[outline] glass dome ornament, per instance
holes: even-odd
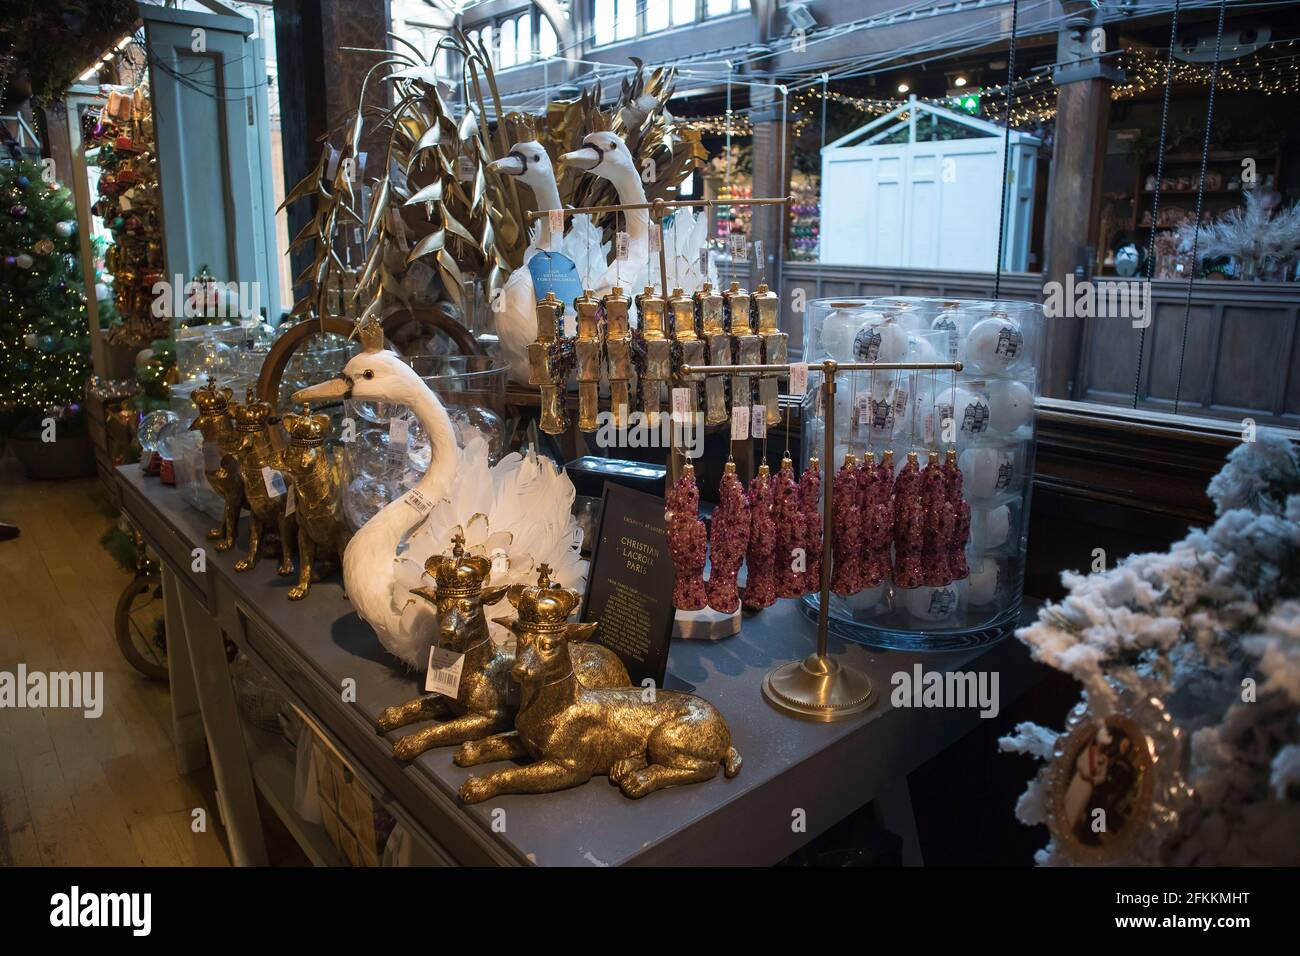
[[[164,409],[158,409],[144,416],[140,423],[137,433],[141,448],[146,454],[158,451],[158,444],[163,427],[178,418],[175,412]]]

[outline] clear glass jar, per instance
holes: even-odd
[[[963,499],[970,505],[971,525],[966,551],[969,575],[941,587],[897,588],[891,580],[856,594],[831,596],[830,617],[835,633],[871,646],[915,650],[946,650],[995,640],[1006,635],[1018,616],[1022,594],[1034,449],[1033,407],[1044,342],[1044,316],[1040,305],[1026,302],[906,298],[810,301],[805,331],[805,356],[808,361],[962,361],[963,371],[840,372],[837,376],[834,452],[827,466],[820,373],[810,370],[802,427],[804,465],[815,454],[829,476],[851,450],[860,461],[869,450],[877,462],[890,450],[898,472],[914,450],[923,469],[932,450],[942,460],[953,447],[963,476]],[[808,612],[816,614],[821,599],[816,593],[804,599]],[[904,336],[885,330],[895,324]]]
[[[385,403],[350,401],[344,403],[344,416],[353,423],[353,440],[345,445],[343,476],[345,487],[343,503],[346,518],[354,529],[412,487],[426,471],[430,462],[430,445],[423,428],[409,408]],[[474,437],[484,440],[489,461],[494,465],[506,451],[505,411],[506,367],[490,356],[403,356],[446,408],[462,450]]]

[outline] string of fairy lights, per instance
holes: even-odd
[[[1270,97],[1300,94],[1300,52],[1294,39],[1271,43],[1237,60],[1220,64],[1216,83],[1221,91],[1261,93]],[[814,86],[799,90],[790,99],[790,124],[796,134],[813,122],[820,112],[822,99],[856,110],[868,117],[881,117],[907,104],[910,99],[899,97],[862,97]],[[1115,63],[1123,72],[1126,80],[1112,88],[1112,99],[1131,99],[1164,88],[1168,50],[1157,48],[1127,48],[1115,56]],[[1051,120],[1056,114],[1057,90],[1047,69],[1016,80],[1010,117],[1012,126],[1031,126]],[[970,113],[968,95],[975,95],[979,114],[1000,123],[1006,114],[1007,83],[955,95],[916,98],[918,102]],[[752,136],[753,126],[744,109],[725,114],[678,118],[678,122],[710,135]],[[1186,87],[1209,86],[1212,65],[1174,59],[1173,85]]]

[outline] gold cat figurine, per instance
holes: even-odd
[[[508,586],[486,586],[493,565],[487,556],[465,553],[463,535],[454,535],[452,555],[434,555],[425,562],[426,573],[434,577],[437,586],[415,588],[412,592],[434,603],[438,617],[438,646],[464,656],[456,697],[432,694],[383,710],[378,721],[381,730],[390,731],[421,720],[446,717],[453,718],[398,739],[393,748],[398,758],[411,761],[428,749],[479,739],[511,728],[515,707],[509,702],[510,673],[516,659],[510,649],[493,643],[483,608],[500,600]],[[573,647],[567,664],[583,687],[625,687],[631,680],[621,660],[611,650],[595,644]]]
[[[281,456],[281,463],[293,486],[294,517],[297,527],[298,584],[288,590],[289,600],[301,600],[309,593],[311,582],[319,577],[316,560],[322,558],[339,566],[351,535],[342,513],[340,464],[325,445],[331,429],[329,416],[321,414],[313,415],[305,404],[301,414],[285,414],[283,421],[289,436],[289,446]]]
[[[239,464],[250,513],[249,547],[246,557],[236,562],[233,568],[240,572],[251,570],[258,561],[264,533],[273,525],[278,530],[282,551],[277,574],[288,575],[293,573],[292,523],[286,514],[286,492],[275,487],[274,482],[280,467],[279,457],[272,444],[269,419],[272,411],[269,404],[256,399],[251,386],[247,392],[245,404],[233,403],[230,407],[236,440],[233,453]]]
[[[234,547],[240,513],[247,505],[239,465],[233,454],[238,439],[228,410],[233,393],[229,387],[217,389],[214,378],[209,377],[207,385],[195,389],[192,393],[192,400],[199,412],[189,429],[200,432],[203,440],[204,472],[209,485],[223,501],[223,513],[221,526],[207,530],[207,539],[215,540],[214,549],[224,552]]]
[[[709,702],[690,694],[659,689],[648,701],[644,688],[627,686],[607,689],[587,689],[576,678],[570,661],[571,641],[588,638],[597,625],[567,623],[566,618],[580,597],[574,592],[551,584],[544,565],[536,587],[512,586],[506,594],[518,611],[517,619],[494,619],[512,628],[518,641],[512,676],[521,683],[521,702],[513,731],[462,744],[453,757],[460,766],[531,756],[534,762],[468,778],[459,789],[465,803],[477,803],[503,793],[545,793],[583,784],[595,775],[606,775],[627,797],[640,797],[660,788],[712,779],[721,767],[729,779],[739,772],[742,759],[732,744],[727,722]]]

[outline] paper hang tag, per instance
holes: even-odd
[[[286,503],[285,510],[286,516],[293,514],[296,509],[296,498],[294,486],[290,485],[287,489]]]
[[[754,258],[756,263],[762,266],[764,262],[763,255],[763,245],[762,240],[755,240],[753,244]]]
[[[650,229],[648,233],[649,252],[656,254],[662,249],[662,235],[658,227],[658,225]]]
[[[473,180],[476,172],[476,165],[472,157],[466,156],[459,156],[457,166],[458,180],[464,182],[468,182]]]
[[[731,252],[731,256],[734,261],[745,262],[749,261],[749,243],[743,235],[732,235],[730,239],[732,247]]]
[[[671,390],[672,419],[676,422],[685,424],[689,419],[691,411],[691,388],[677,387]]]
[[[447,649],[435,646],[431,648],[426,675],[425,690],[453,698],[457,697],[464,663],[464,655]]]
[[[286,485],[282,474],[278,471],[268,466],[263,466],[262,473],[265,488],[268,495],[273,498],[283,496],[286,492]]]
[[[759,404],[752,406],[750,414],[751,426],[751,436],[756,439],[762,439],[766,438],[767,431],[766,414],[766,409],[764,405]]]
[[[706,247],[700,249],[699,256],[699,270],[702,277],[707,277],[709,273],[710,261],[710,250]]]
[[[807,389],[809,368],[807,363],[794,363],[790,365],[789,377],[788,394],[802,398]]]
[[[893,406],[895,416],[899,416],[905,413],[908,401],[908,390],[899,387],[894,389]]]
[[[583,289],[576,265],[573,260],[563,253],[543,252],[535,253],[528,261],[527,266],[533,282],[535,298],[540,301],[546,297],[547,292],[554,292],[557,298],[565,305],[566,309],[571,309],[574,301],[582,295]]]
[[[491,573],[495,575],[506,575],[509,571],[510,563],[508,553],[502,549],[495,549],[491,555]]]
[[[618,232],[616,236],[616,259],[620,261],[628,261],[630,258],[630,237],[628,233],[624,232]]]
[[[389,451],[395,454],[405,450],[409,440],[409,422],[406,418],[394,417],[390,419],[389,438]]]
[[[221,465],[221,452],[217,442],[209,441],[203,443],[204,470],[210,472],[218,470]]]
[[[750,407],[746,405],[737,405],[732,407],[731,432],[731,440],[736,441],[744,440],[749,437],[750,427]]]
[[[854,431],[856,431],[864,425],[870,426],[871,420],[871,398],[869,393],[858,394],[854,398]]]
[[[422,516],[427,515],[433,506],[433,501],[417,489],[413,488],[402,497],[402,501]]]
[[[548,211],[548,225],[553,234],[562,235],[564,231],[564,212],[560,209],[552,209]]]

